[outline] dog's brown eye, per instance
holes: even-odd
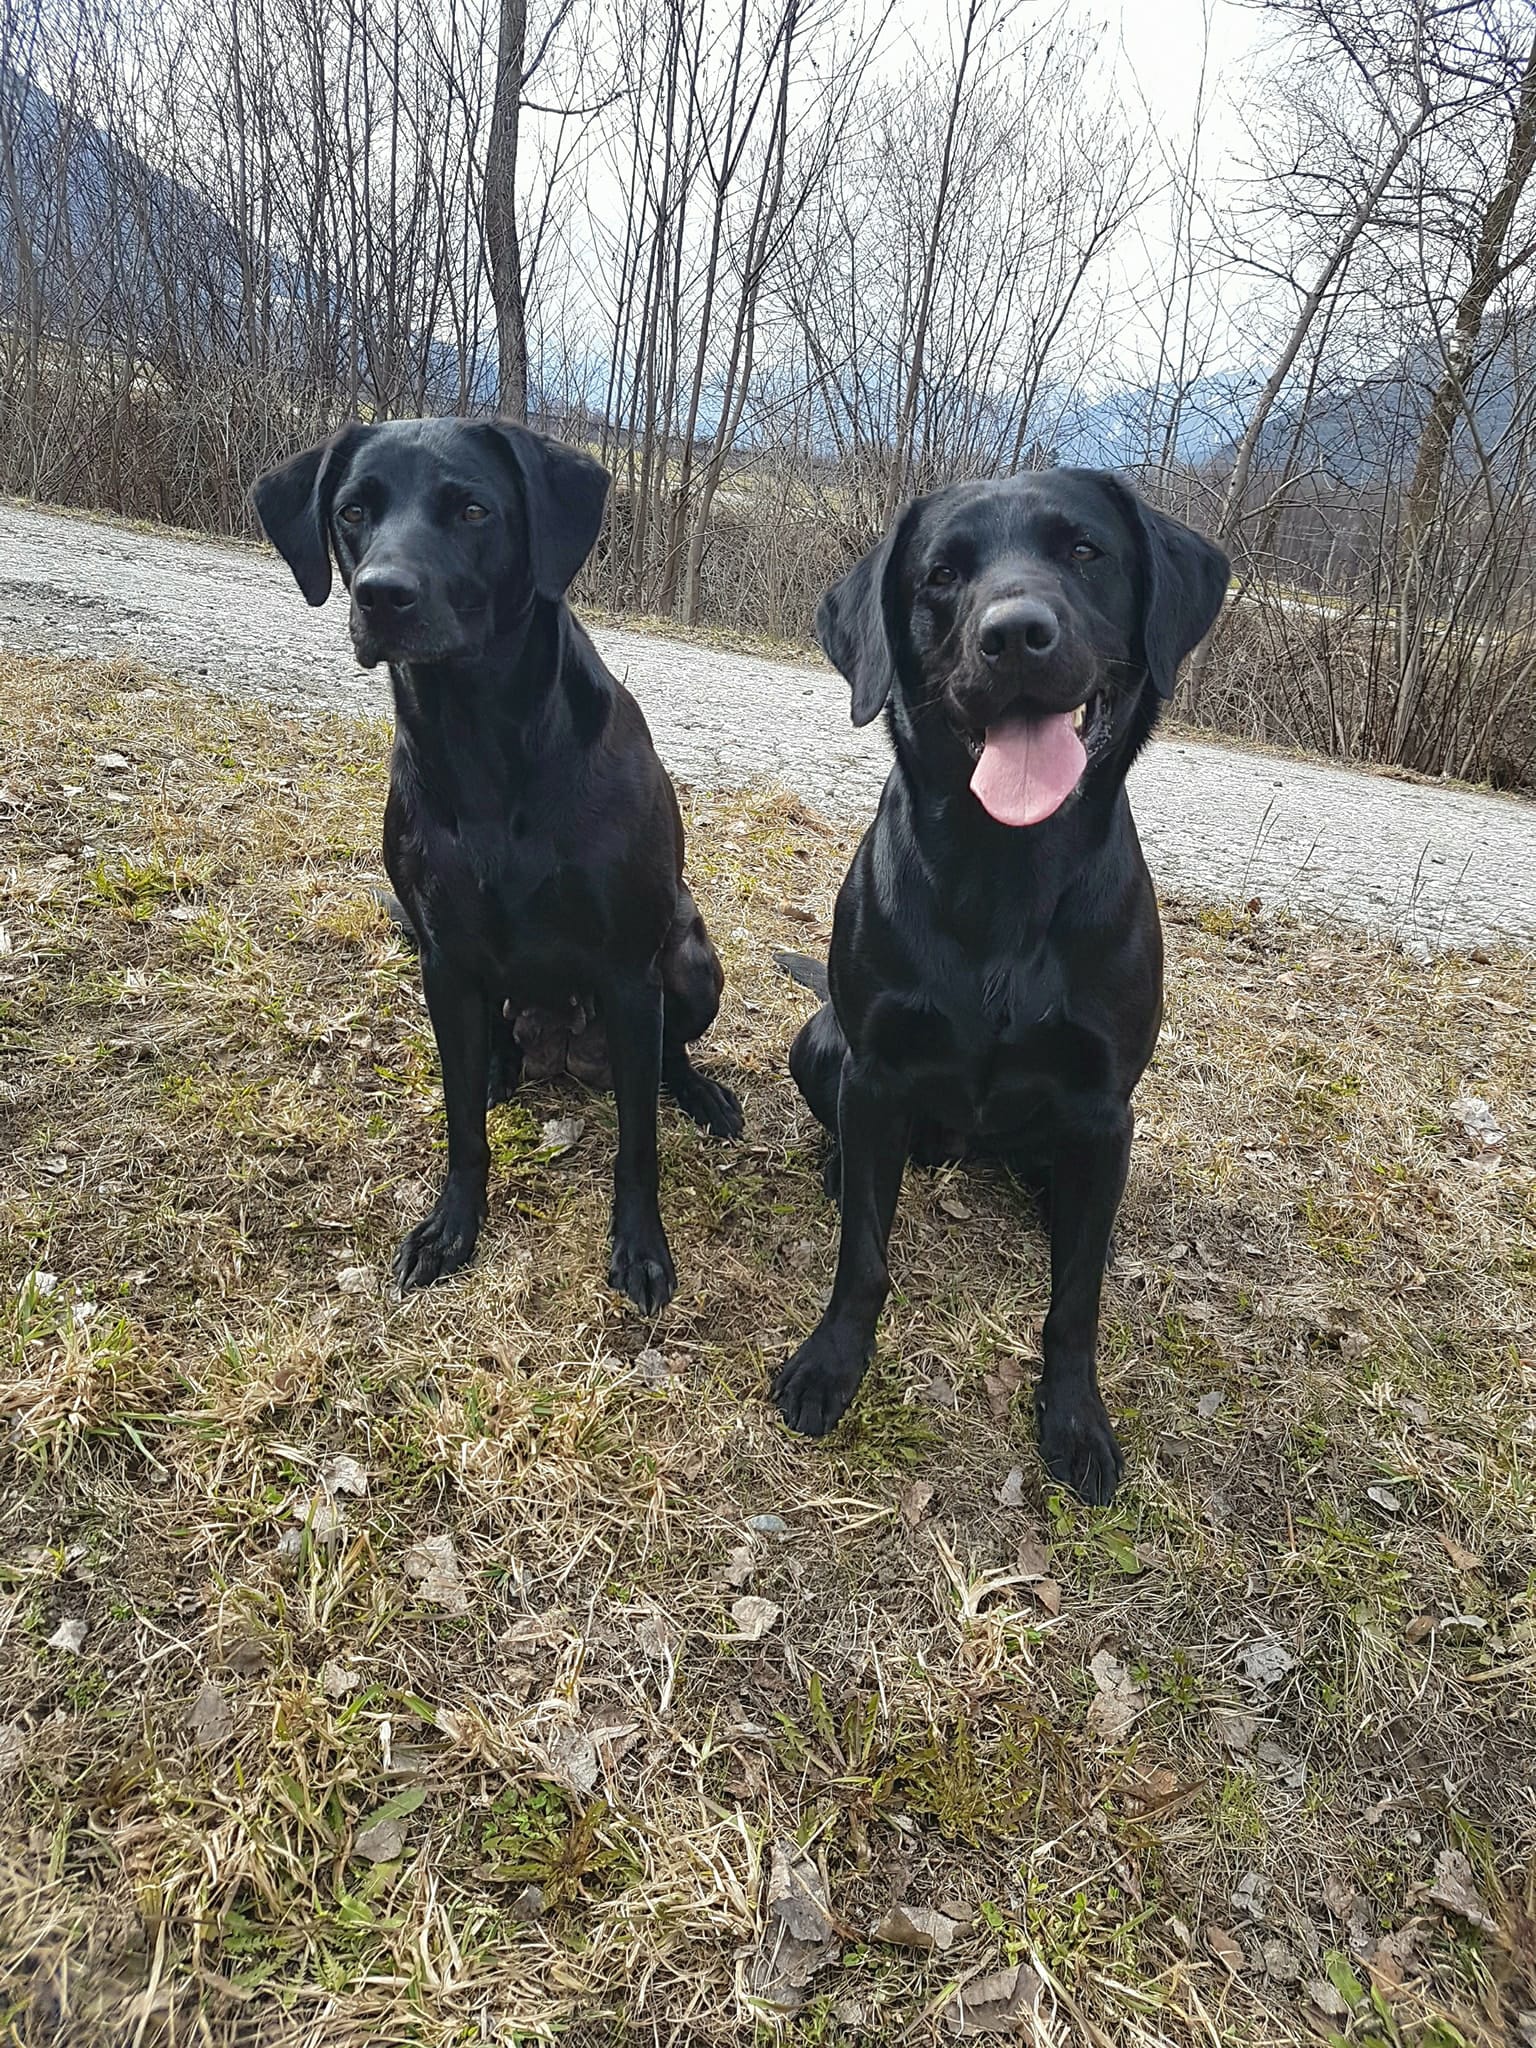
[[[361,523],[364,516],[364,509],[359,503],[353,502],[342,507],[339,514],[341,521],[351,527]]]
[[[1074,559],[1085,562],[1098,559],[1102,552],[1090,542],[1085,540],[1080,540],[1073,545],[1071,552]]]
[[[936,564],[929,570],[927,580],[931,585],[946,586],[953,584],[957,579],[957,571],[947,564]]]
[[[477,523],[485,520],[489,515],[487,508],[477,502],[471,502],[464,507],[461,517],[468,523]]]

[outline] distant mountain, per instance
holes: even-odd
[[[1181,392],[1170,386],[1132,386],[1114,390],[1071,411],[1052,439],[1059,462],[1082,466],[1135,468],[1169,459],[1180,466],[1200,468],[1227,451],[1241,435],[1260,380],[1251,373],[1209,375],[1194,380]]]
[[[1334,390],[1310,393],[1304,407],[1282,393],[1259,440],[1255,464],[1260,473],[1284,467],[1314,473],[1323,484],[1350,490],[1403,478],[1414,461],[1422,428],[1442,367],[1438,353],[1427,347]],[[1132,467],[1160,460],[1175,395],[1165,388],[1135,387],[1109,393],[1074,414],[1053,441],[1059,460],[1087,465]],[[1227,467],[1245,429],[1263,380],[1259,374],[1235,374],[1197,379],[1178,400],[1172,459],[1185,468]],[[1497,464],[1517,403],[1516,345],[1512,344],[1480,366],[1470,396],[1478,441]]]
[[[1443,374],[1443,362],[1437,350],[1425,346],[1334,392],[1314,393],[1301,419],[1295,406],[1280,405],[1267,425],[1258,448],[1259,467],[1273,469],[1290,459],[1294,468],[1314,471],[1332,485],[1355,489],[1386,480],[1403,482],[1411,471],[1434,392]],[[1497,474],[1518,400],[1517,337],[1478,366],[1468,395],[1473,429]],[[1465,425],[1457,436],[1456,450],[1469,465],[1473,454]]]
[[[261,247],[188,185],[157,170],[142,155],[59,101],[13,66],[0,63],[0,319],[24,314],[52,332],[109,349],[153,350],[161,341],[176,343],[191,364],[242,361],[252,334],[261,335],[266,363],[274,360],[302,384],[344,392],[356,381],[366,393],[368,356],[356,311],[335,281],[295,258]],[[456,405],[460,387],[458,351],[434,335],[394,334],[370,337],[410,389],[424,387],[429,407]],[[494,386],[494,367],[481,360],[471,380],[472,396],[484,403]]]
[[[246,271],[237,231],[197,196],[54,98],[13,67],[0,62],[0,151],[10,175],[0,185],[0,305],[15,311],[25,291],[40,298],[43,323],[103,344],[226,317],[240,300]]]

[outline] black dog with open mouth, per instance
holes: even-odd
[[[597,462],[511,423],[442,420],[351,426],[258,481],[253,495],[262,524],[312,606],[329,596],[333,557],[350,592],[352,641],[360,664],[388,663],[397,719],[383,837],[386,866],[419,948],[425,994],[440,1055],[448,1126],[448,1174],[437,1204],[401,1245],[393,1270],[402,1289],[425,1286],[469,1261],[483,1220],[489,1165],[485,1110],[518,1083],[525,1045],[552,1035],[563,1051],[579,1037],[590,1074],[611,1072],[619,1119],[609,1282],[648,1313],[665,1305],[676,1281],[658,1202],[657,1100],[660,1087],[715,1136],[738,1135],[742,1116],[733,1093],[691,1066],[686,1047],[715,1020],[724,978],[683,876],[683,830],[676,797],[636,702],[605,668],[564,597],[598,535],[609,478]]]
[[[798,1034],[789,1058],[796,1084],[835,1142],[827,1183],[841,1194],[841,1241],[832,1295],[818,1327],[778,1373],[773,1396],[787,1423],[811,1436],[827,1433],[848,1406],[867,1368],[888,1286],[887,1243],[906,1157],[932,1162],[980,1153],[1003,1158],[1042,1198],[1050,1225],[1052,1284],[1035,1412],[1046,1467],[1091,1503],[1112,1498],[1124,1462],[1098,1389],[1096,1357],[1101,1284],[1132,1145],[1131,1095],[1156,1043],[1162,1012],[1162,928],[1123,783],[1184,660],[1216,620],[1228,582],[1228,561],[1208,540],[1150,508],[1110,473],[1059,470],[949,487],[910,504],[888,536],[823,599],[816,623],[821,646],[849,681],[856,726],[886,709],[897,758],[837,900],[829,965],[781,955],[785,969],[829,998]]]

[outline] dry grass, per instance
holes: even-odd
[[[955,1985],[1022,1959],[1037,1975],[1025,2038],[1056,2044],[1506,2043],[1531,2009],[1536,1532],[1532,968],[1516,958],[1415,967],[1352,936],[1170,905],[1170,1025],[1146,1087],[1102,1350],[1132,1476],[1113,1511],[1087,1512],[1043,1485],[1026,1419],[1046,1260],[1012,1190],[992,1174],[910,1175],[895,1236],[896,1300],[857,1416],[824,1448],[789,1439],[759,1397],[769,1369],[817,1312],[834,1244],[811,1128],[782,1062],[803,998],[768,965],[770,945],[815,936],[848,847],[778,798],[693,804],[691,870],[731,976],[709,1057],[742,1088],[750,1138],[718,1149],[666,1114],[663,1187],[682,1291],[652,1328],[601,1285],[612,1103],[550,1089],[496,1113],[494,1204],[477,1265],[450,1285],[397,1305],[379,1282],[438,1172],[442,1117],[415,972],[372,905],[385,735],[200,701],[127,671],[0,659],[3,1372],[0,1376],[0,2038],[31,2044],[714,2042],[947,2040]],[[801,1844],[823,1875],[835,1927],[798,2015],[776,2020],[752,1999],[772,1844]],[[966,1921],[945,1954],[869,1937],[894,1899]],[[1497,1171],[1476,1171],[1450,1105],[1470,1088],[1508,1134]],[[451,1538],[463,1597],[409,1574],[411,1545]],[[540,1148],[541,1121],[574,1109],[588,1130],[567,1158]],[[748,1591],[782,1610],[761,1640],[743,1640],[730,1609]],[[1122,1693],[1091,1713],[1100,1651],[1126,1667]],[[1486,1928],[1434,1899],[1455,1869]]]

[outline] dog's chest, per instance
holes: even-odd
[[[1073,1018],[1065,979],[1048,955],[1025,965],[1011,959],[997,962],[958,987],[952,1011],[962,1049],[962,1061],[972,1075],[982,1101],[1000,1094],[1076,1083],[1084,1068],[1098,1063],[1097,1040]]]
[[[1009,1131],[1030,1124],[1064,1095],[1105,1085],[1108,1051],[1097,1034],[1074,1018],[1064,977],[1047,956],[1022,965],[1017,959],[961,965],[922,990],[886,997],[871,1020],[879,1059],[900,1071],[910,1094],[924,1115],[976,1133]]]
[[[472,827],[430,830],[423,852],[420,883],[435,941],[490,980],[527,989],[549,977],[564,986],[567,962],[588,952],[602,937],[600,905],[589,874],[550,834]]]

